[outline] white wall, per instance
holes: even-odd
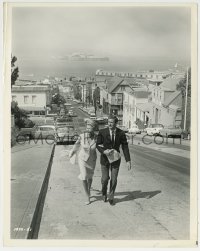
[[[145,103],[149,102],[148,101],[148,98],[137,98],[133,95],[129,93],[125,92],[124,93],[123,111],[123,125],[127,127],[127,128],[131,128],[136,121],[137,117],[137,113],[136,104]],[[143,114],[139,115],[142,116],[142,115]]]
[[[47,102],[47,97],[46,92],[28,92],[12,92],[12,100],[16,101],[17,102],[19,107],[28,107],[32,106],[45,108],[43,107],[46,106]],[[24,96],[27,96],[27,103],[24,102]],[[34,104],[32,98],[34,96],[35,96],[36,96]]]

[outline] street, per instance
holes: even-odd
[[[48,183],[46,190],[42,191],[42,185],[45,178],[50,157],[52,153],[53,144],[30,141],[12,148],[12,172],[11,181],[12,193],[11,234],[12,238],[25,238],[29,237],[30,226],[35,223],[34,238],[45,239],[119,239],[140,240],[144,239],[153,240],[159,239],[176,240],[189,238],[190,192],[190,146],[188,141],[171,141],[160,143],[158,138],[155,142],[152,137],[144,138],[145,134],[133,136],[127,135],[132,163],[132,170],[128,172],[124,158],[122,158],[115,198],[115,206],[111,207],[108,203],[103,202],[101,196],[101,176],[99,152],[92,187],[92,203],[88,206],[84,205],[84,194],[81,183],[78,178],[79,168],[77,164],[71,165],[67,153],[73,146],[69,145],[56,145]],[[77,116],[73,118],[74,126],[80,134],[85,128],[84,118],[90,116],[79,109],[77,104],[72,102],[73,109]],[[42,192],[44,199],[41,206],[37,204]],[[41,218],[33,220],[33,216]],[[35,214],[39,209],[40,215]]]
[[[120,169],[115,199],[116,204],[112,208],[108,203],[104,203],[101,198],[101,174],[98,154],[97,164],[92,187],[92,203],[88,206],[84,205],[84,194],[80,180],[78,179],[79,169],[78,165],[73,165],[69,163],[67,152],[72,147],[62,145],[56,146],[51,173],[38,236],[39,239],[102,239],[107,240],[111,239],[148,240],[154,240],[158,239],[173,240],[189,239],[190,191],[190,147],[183,145],[178,146],[173,144],[165,145],[150,145],[139,144],[137,140],[135,144],[129,144],[132,162],[132,170],[128,172],[123,157]],[[75,119],[76,124],[80,130],[84,128],[83,119],[86,115],[73,104],[75,110],[78,115]],[[170,148],[172,153],[169,153]]]

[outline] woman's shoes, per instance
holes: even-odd
[[[85,203],[83,204],[88,205],[90,204],[90,196],[89,196],[87,201],[85,201]]]
[[[85,205],[89,205],[90,203],[90,198],[89,200],[84,202]]]

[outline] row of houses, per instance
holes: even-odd
[[[44,79],[43,81],[39,81],[19,79],[16,82],[14,86],[12,86],[11,100],[17,102],[19,107],[29,112],[30,115],[45,115],[49,109],[52,99],[52,97],[54,94],[59,92],[61,95],[65,96],[65,98],[73,96],[73,84],[72,82],[65,79],[58,79],[54,78],[52,79]]]
[[[126,78],[114,77],[109,80],[107,80],[105,86],[100,86],[100,103],[102,106],[103,112],[107,114],[114,114],[118,116],[121,124],[122,124],[128,128],[131,128],[135,123],[139,123],[142,128],[150,124],[155,123],[159,123],[165,126],[173,127],[177,127],[181,125],[181,115],[182,99],[181,92],[176,90],[176,87],[179,82],[181,78],[175,78],[170,76],[167,78],[156,82],[149,80],[148,84],[136,86],[134,86],[132,82],[128,81]]]

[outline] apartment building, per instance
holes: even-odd
[[[142,110],[143,112],[144,108],[143,110],[139,105],[146,105],[144,106],[148,108],[148,100],[149,92],[145,90],[140,90],[136,91],[137,90],[130,92],[124,91],[123,98],[123,125],[127,127],[127,128],[131,128],[137,121],[137,119],[142,119],[143,122],[145,122],[149,120],[149,116],[148,114],[149,112],[150,111],[145,109],[144,117],[143,116],[139,111]]]
[[[46,110],[47,105],[50,105],[51,99],[51,95],[50,88],[47,86],[33,85],[29,85],[31,86],[13,86],[11,91],[12,101],[16,101],[18,104],[19,108],[21,108],[29,112],[30,114],[35,115],[44,115]]]
[[[155,86],[152,90],[152,99],[151,104],[150,115],[151,123],[158,123],[162,124],[167,127],[177,127],[181,125],[181,115],[182,99],[181,92],[176,90],[176,87],[180,80],[180,78],[168,78],[164,80],[160,86]]]

